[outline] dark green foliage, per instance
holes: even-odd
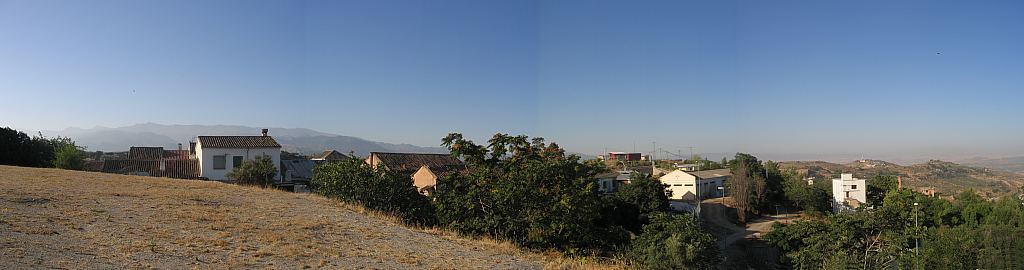
[[[649,216],[655,213],[665,212],[669,210],[669,201],[666,192],[666,186],[656,179],[644,174],[635,174],[631,179],[629,184],[623,186],[618,192],[611,196],[605,198],[606,203],[605,207],[602,211],[602,215],[608,224],[620,226],[634,233],[639,234],[643,225],[649,220]]]
[[[310,185],[311,189],[315,192],[328,197],[339,199],[346,202],[358,204],[370,209],[398,216],[406,223],[416,225],[430,225],[434,223],[435,219],[432,206],[428,198],[418,193],[409,174],[379,170],[373,168],[360,159],[354,158],[317,166],[314,170],[314,175]]]
[[[443,141],[443,145],[449,148],[453,155],[465,161],[469,171],[461,174],[448,174],[440,177],[433,196],[439,224],[465,233],[490,236],[511,241],[524,246],[540,248],[553,247],[572,252],[581,248],[609,248],[622,243],[623,229],[617,226],[609,226],[602,214],[608,205],[598,196],[596,183],[591,178],[603,168],[591,163],[581,163],[577,155],[568,155],[554,143],[547,144],[540,138],[495,134],[486,147],[465,139],[461,134],[451,133]]]
[[[869,204],[876,207],[881,205],[881,203],[887,192],[897,189],[897,177],[889,175],[878,175],[866,180],[867,184],[866,196]]]
[[[826,189],[825,184],[820,181],[812,185],[808,185],[801,175],[791,172],[785,172],[783,187],[786,200],[796,207],[804,210],[808,212],[812,212],[823,213],[831,210],[831,191]]]
[[[1021,269],[1024,264],[1024,244],[1020,240],[1024,235],[1024,207],[1021,200],[1016,197],[1006,197],[994,202],[987,201],[969,190],[961,193],[952,204],[946,201],[906,190],[892,190],[886,193],[876,209],[866,209],[850,214],[831,215],[823,220],[802,221],[789,225],[779,225],[765,238],[786,254],[786,262],[798,269],[829,269],[854,268],[865,269]],[[915,247],[919,242],[920,248],[915,253]]]
[[[668,211],[669,207],[669,200],[666,191],[667,186],[663,184],[649,175],[643,174],[634,174],[630,180],[630,184],[624,185],[615,195],[624,201],[631,204],[638,206],[640,214],[647,215],[656,212]]]
[[[76,170],[82,170],[84,166],[84,162],[85,154],[82,148],[78,147],[72,142],[57,148],[54,163],[55,167],[63,169]]]
[[[650,269],[713,269],[719,262],[717,243],[714,236],[701,230],[699,223],[691,215],[672,215],[664,213],[656,213],[651,216],[651,222],[643,227],[643,232],[632,242],[631,257],[637,262]]]
[[[249,185],[254,185],[266,187],[271,185],[273,183],[273,179],[276,175],[277,169],[272,160],[269,156],[259,156],[254,160],[246,160],[242,162],[241,166],[235,168],[226,175],[229,179],[235,180],[238,184]]]
[[[0,164],[7,165],[34,167],[53,167],[54,165],[56,150],[63,148],[67,143],[73,143],[70,139],[61,137],[50,139],[40,136],[30,137],[25,133],[6,127],[0,129]]]

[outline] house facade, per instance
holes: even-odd
[[[695,200],[699,197],[700,199],[720,197],[724,195],[725,184],[731,176],[729,169],[717,169],[719,170],[691,171],[675,170],[659,178],[662,183],[668,186],[666,190],[671,192],[670,199],[677,200]]]
[[[862,179],[853,178],[853,174],[841,174],[841,178],[832,180],[833,194],[833,210],[837,213],[851,211],[860,205],[867,202],[866,197],[866,181]]]
[[[200,176],[207,179],[222,181],[228,180],[226,174],[242,164],[246,160],[253,160],[260,156],[268,156],[279,172],[281,145],[264,131],[262,136],[198,136],[195,145],[195,154],[198,159],[201,170]]]
[[[413,183],[421,194],[431,194],[436,183],[439,177],[444,174],[461,170],[464,168],[463,162],[448,154],[399,153],[375,152],[371,152],[366,159],[365,162],[375,168],[379,168],[382,166],[392,173],[398,173],[408,175],[412,178]]]

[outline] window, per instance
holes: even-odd
[[[244,156],[233,156],[233,162],[232,164],[233,168],[236,168],[241,166],[243,161]]]
[[[672,186],[682,186],[682,184],[675,184]]]
[[[685,184],[685,186],[693,186],[693,184]]]
[[[852,185],[851,189],[857,190],[855,189],[857,189],[857,185]]]
[[[226,156],[221,155],[223,156],[213,156],[213,169],[217,170],[221,170],[225,169],[226,165]]]

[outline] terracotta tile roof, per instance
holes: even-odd
[[[335,150],[327,150],[320,154],[311,157],[310,159],[315,160],[332,160],[330,161],[338,160],[342,160],[350,157]]]
[[[200,174],[199,164],[197,159],[177,159],[173,160],[104,160],[102,166],[101,172],[123,174],[133,174],[144,173],[149,176],[179,178],[184,179],[198,179]]]
[[[140,147],[132,146],[129,150],[128,155],[128,159],[135,160],[157,160],[162,159],[164,155],[164,151],[163,147]]]
[[[163,158],[166,159],[186,159],[190,158],[190,154],[189,150],[164,150],[163,154]]]
[[[379,159],[382,165],[388,169],[393,171],[414,172],[424,165],[432,169],[447,170],[442,168],[449,166],[462,166],[463,162],[447,154],[430,154],[408,153],[397,153],[371,152],[369,159]]]
[[[280,148],[281,146],[270,136],[198,136],[198,144],[204,148]]]

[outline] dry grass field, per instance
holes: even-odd
[[[415,229],[399,225],[394,219],[318,196],[210,182],[19,167],[0,166],[0,267],[7,269],[40,268],[71,269],[135,269],[148,268],[171,269],[220,269],[227,268],[292,269],[301,268],[350,269],[482,269],[591,268],[595,266],[522,251],[508,244],[494,241],[464,239],[444,231]]]

